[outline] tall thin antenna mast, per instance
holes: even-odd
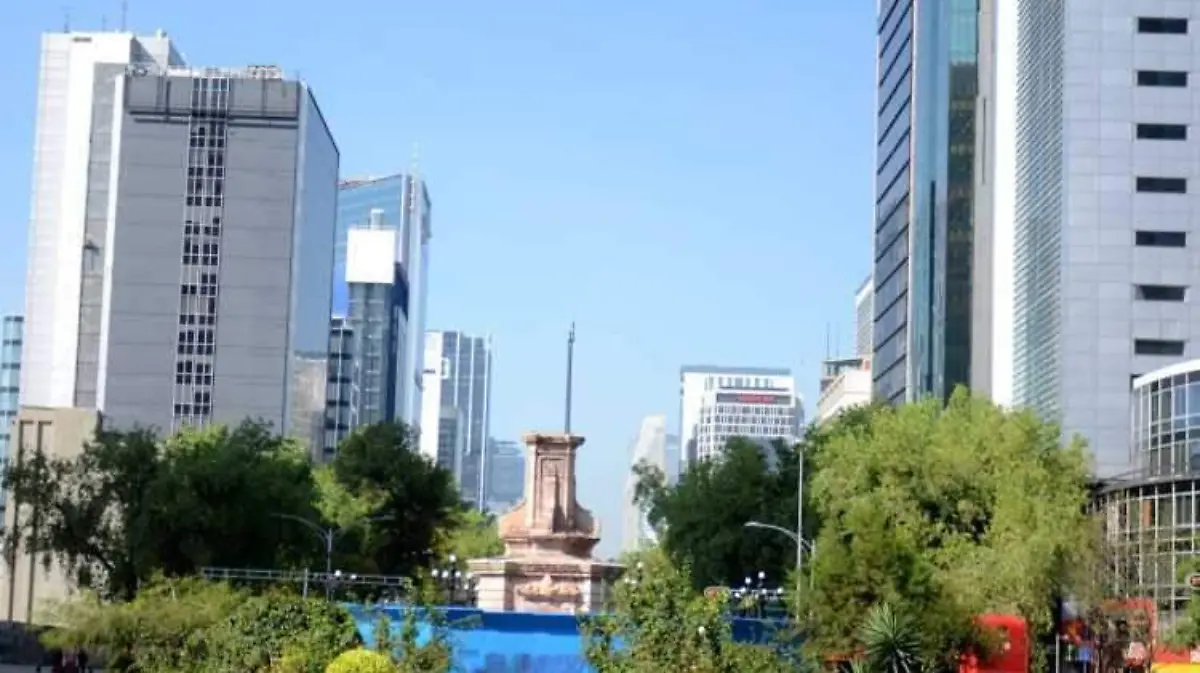
[[[418,175],[419,167],[419,143],[414,141],[413,146],[411,164],[411,173],[414,177]]]
[[[127,0],[122,0],[120,4],[120,32],[126,32],[127,28],[128,2]]]
[[[575,323],[572,321],[568,338],[567,353],[566,385],[565,398],[565,415],[564,432],[570,435],[571,429],[572,396],[573,378],[573,358],[575,339]]]
[[[827,360],[831,358],[831,342],[830,323],[827,322],[826,326],[825,343],[825,356]]]
[[[63,33],[70,33],[71,12],[70,7],[62,7],[63,15]]]

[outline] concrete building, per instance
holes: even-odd
[[[1190,85],[1200,43],[1191,21],[1200,18],[1200,5],[1185,2],[1160,4],[1019,0],[1016,49],[998,50],[997,60],[1017,63],[1017,106],[1014,271],[1014,401],[1060,423],[1065,433],[1087,437],[1101,478],[1128,470],[1129,385],[1143,374],[1200,354],[1200,304],[1192,288],[1200,286],[1200,270],[1191,251],[1200,203],[1200,169],[1195,160],[1200,143],[1194,131],[1200,118]]]
[[[797,438],[804,422],[803,407],[795,392],[795,381],[789,370],[774,368],[704,366],[686,366],[681,369],[681,425],[679,435],[681,449],[687,464],[719,456],[728,440],[734,437],[743,437],[764,442],[776,439],[791,441]]]
[[[673,441],[678,445],[678,438],[668,435],[666,415],[652,415],[644,418],[630,448],[630,471],[626,480],[623,504],[622,552],[631,552],[641,549],[657,541],[657,536],[647,519],[645,510],[635,500],[638,479],[633,468],[643,463],[667,473],[669,467],[667,463],[667,445]]]
[[[869,360],[862,357],[826,360],[822,364],[823,369],[820,384],[815,422],[820,425],[834,418],[845,409],[870,403],[872,398],[872,380]]]
[[[492,439],[488,443],[487,476],[487,489],[485,500],[489,511],[500,513],[507,511],[517,504],[524,495],[525,447],[517,442]]]
[[[977,103],[978,25],[982,5],[980,0],[881,0],[878,4],[876,198],[874,234],[873,303],[874,321],[872,371],[876,396],[893,403],[949,394],[957,385],[971,383],[972,344],[975,271],[974,264]]]
[[[387,329],[390,341],[378,357],[386,357],[389,363],[380,362],[380,370],[371,365],[360,368],[381,377],[379,399],[365,387],[362,392],[364,404],[379,406],[379,412],[365,409],[360,423],[397,420],[418,427],[421,421],[424,343],[431,221],[431,202],[425,182],[416,174],[396,174],[387,176],[345,180],[340,183],[334,261],[333,313],[353,318],[355,303],[369,302],[376,313],[389,313],[394,324]],[[375,233],[351,235],[367,228]]]
[[[87,337],[81,334],[81,324],[97,322],[99,294],[92,284],[81,282],[81,269],[98,275],[104,264],[95,254],[103,238],[87,232],[108,220],[108,193],[113,135],[115,82],[130,64],[158,67],[182,65],[182,60],[171,41],[161,32],[151,37],[122,33],[57,33],[42,35],[35,131],[25,316],[29,344],[24,353],[25,368],[22,377],[22,402],[30,405],[73,407],[79,397],[94,397],[94,381],[86,392],[78,390],[77,379],[94,379],[97,364],[94,328],[87,330]],[[81,352],[92,351],[81,363]],[[88,406],[88,400],[78,400],[80,406]]]
[[[464,498],[482,507],[485,501],[487,441],[490,418],[491,377],[493,356],[491,339],[452,331],[432,331],[426,333],[423,375],[422,427],[441,427],[441,419],[458,418],[457,414],[462,413],[462,421],[454,423],[460,436],[450,437],[440,431],[436,434],[425,431],[421,432],[420,451],[436,461],[449,450],[443,443],[448,442],[462,446],[455,461],[457,478]]]
[[[324,441],[325,386],[338,162],[338,151],[307,84],[285,78],[278,68],[257,66],[238,70],[183,68],[164,36],[145,41],[127,34],[71,34],[45,37],[38,122],[30,266],[26,298],[26,355],[22,372],[22,404],[34,406],[99,408],[114,426],[147,425],[163,429],[260,418],[316,447]]]
[[[84,445],[94,437],[101,421],[99,413],[93,410],[69,408],[49,408],[22,406],[13,427],[9,459],[18,466],[40,453],[49,459],[73,459],[81,453]],[[57,563],[44,564],[40,555],[29,552],[18,544],[11,552],[13,561],[0,584],[0,605],[6,621],[27,624],[46,624],[46,607],[68,598],[77,587],[74,581]],[[38,515],[35,504],[22,502],[6,494],[5,530],[26,530]]]
[[[0,462],[7,460],[11,434],[19,408],[19,389],[23,342],[23,315],[5,315],[0,322]],[[3,516],[4,493],[2,480],[0,480],[0,521]]]
[[[873,325],[872,308],[873,304],[872,283],[869,277],[860,287],[855,296],[856,326],[855,356],[823,360],[815,423],[821,424],[833,418],[844,409],[870,403],[872,396],[871,357],[871,332]]]

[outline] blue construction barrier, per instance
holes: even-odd
[[[508,612],[487,612],[472,608],[451,607],[438,609],[448,625],[457,669],[470,673],[582,673],[590,671],[583,658],[583,642],[579,629],[579,619],[575,615]],[[366,644],[376,643],[375,630],[380,617],[386,615],[395,633],[402,626],[409,608],[402,605],[367,606],[347,604],[347,608],[354,617],[360,635]],[[739,642],[776,643],[775,635],[784,627],[784,622],[734,618],[731,620],[734,638]],[[418,638],[423,641],[431,635],[431,624],[418,618]]]

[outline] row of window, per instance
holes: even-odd
[[[1150,34],[1188,34],[1189,20],[1185,18],[1153,17],[1139,17],[1137,25],[1137,29],[1139,33]]]
[[[1148,339],[1135,339],[1134,348],[1135,355],[1183,356],[1186,343],[1182,340]]]

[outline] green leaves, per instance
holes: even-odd
[[[1089,468],[1082,444],[1061,445],[1058,430],[1025,412],[1007,412],[960,389],[945,406],[935,399],[898,408],[876,407],[852,427],[834,428],[817,462],[812,488],[814,505],[822,521],[814,567],[814,591],[804,600],[816,646],[827,652],[852,653],[866,644],[862,623],[884,618],[871,607],[886,605],[891,613],[910,616],[923,664],[953,669],[957,652],[979,638],[972,620],[984,612],[1013,612],[1026,617],[1035,632],[1050,625],[1052,600],[1074,581],[1069,569],[1080,561],[1094,530],[1085,514]]]
[[[731,673],[745,671],[772,673],[792,670],[786,661],[768,647],[735,644],[727,618],[726,597],[704,597],[692,591],[693,582],[686,567],[678,567],[662,552],[655,550],[628,557],[626,579],[615,586],[612,610],[606,614],[584,617],[580,629],[585,641],[585,659],[597,673],[675,673],[679,671],[698,671],[706,673]]]
[[[695,588],[740,583],[743,577],[763,570],[773,583],[781,581],[786,571],[795,566],[795,543],[779,533],[745,528],[747,521],[759,521],[794,530],[796,525],[798,472],[797,449],[778,443],[766,449],[757,443],[738,438],[730,441],[721,460],[703,462],[689,467],[675,486],[668,486],[660,471],[644,466],[637,467],[639,482],[635,496],[646,509],[650,523],[660,531],[661,545],[675,562],[689,565]]]
[[[368,535],[359,536],[360,550],[372,570],[383,574],[410,575],[429,562],[441,530],[451,527],[461,504],[452,475],[416,451],[416,438],[413,432],[401,424],[383,423],[359,428],[342,443],[330,469],[338,488],[326,492],[352,494],[352,498],[322,506],[334,516],[343,520],[368,510],[374,519]]]
[[[860,637],[864,650],[868,670],[874,673],[920,673],[920,642],[915,625],[906,615],[894,611],[888,603],[884,602],[871,608],[861,628]]]

